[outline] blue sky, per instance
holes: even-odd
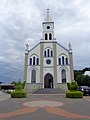
[[[30,44],[30,49],[38,43],[42,37],[42,23],[46,14],[46,9],[50,7],[50,13],[55,24],[55,37],[59,43],[63,45],[64,47],[68,48],[68,43],[71,42],[73,50],[74,65],[74,69],[82,69],[86,67],[90,67],[90,54],[89,56],[90,50],[90,0],[47,0],[49,1],[43,0],[0,0],[0,69],[0,81],[6,82],[8,83],[12,81],[18,81],[18,79],[24,80],[23,79],[23,72],[25,44],[26,43]]]

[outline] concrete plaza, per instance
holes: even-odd
[[[90,120],[90,96],[86,96],[82,99],[73,99],[65,98],[65,94],[50,94],[46,95],[40,94],[42,95],[36,94],[38,95],[32,94],[27,96],[29,97],[25,98],[20,98],[22,99],[15,98],[17,99],[10,98],[10,96],[6,94],[1,94],[0,95],[0,96],[3,95],[0,98],[5,98],[0,101],[0,120]]]

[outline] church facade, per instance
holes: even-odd
[[[32,89],[45,88],[55,88],[60,87],[61,84],[67,84],[65,83],[70,82],[74,79],[73,72],[73,63],[72,50],[70,42],[68,48],[69,49],[67,49],[57,42],[54,36],[54,23],[51,18],[49,11],[48,10],[44,21],[42,24],[43,29],[42,34],[42,38],[38,44],[33,48],[29,50],[28,45],[28,44],[26,45],[25,56],[24,73],[24,79],[26,82],[26,89],[27,91],[31,91]]]

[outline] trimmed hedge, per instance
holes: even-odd
[[[67,83],[67,87],[69,91],[70,89],[70,83]]]
[[[24,91],[15,91],[11,93],[11,98],[26,98],[27,97],[27,93]]]
[[[16,91],[23,91],[23,89],[22,85],[16,85]]]
[[[77,82],[71,82],[69,87],[70,89],[70,91],[78,90],[78,86]]]
[[[83,92],[77,91],[72,91],[74,92],[68,91],[70,92],[66,92],[66,98],[83,98]]]

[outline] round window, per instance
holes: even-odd
[[[47,29],[50,29],[50,26],[47,26]]]
[[[51,62],[50,58],[49,60],[48,58],[46,61],[47,64],[50,64]]]

